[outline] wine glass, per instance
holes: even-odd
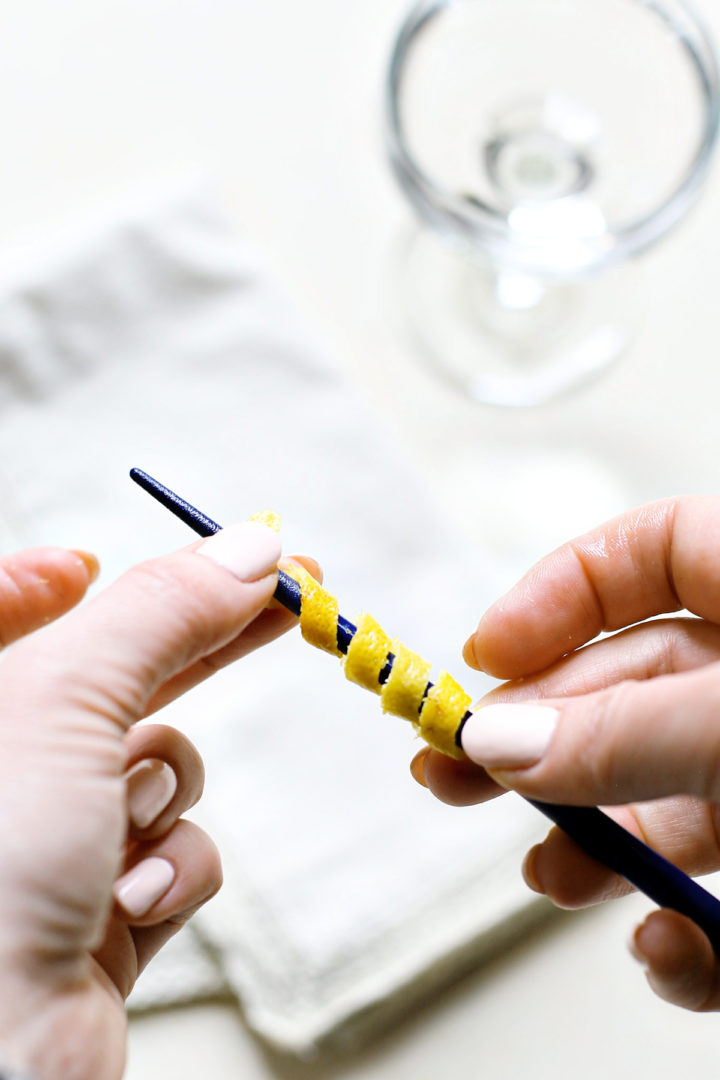
[[[629,345],[640,302],[631,259],[655,243],[687,214],[707,175],[718,131],[718,73],[713,45],[698,16],[681,0],[422,0],[410,10],[395,39],[386,84],[387,142],[393,171],[422,224],[407,251],[402,273],[406,307],[424,355],[444,378],[480,402],[514,406],[541,404],[598,374]]]

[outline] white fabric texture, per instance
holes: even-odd
[[[3,547],[54,542],[97,552],[106,582],[137,560],[193,541],[193,534],[127,479],[131,465],[146,469],[224,525],[269,506],[283,513],[284,551],[313,553],[325,567],[325,582],[348,619],[369,610],[385,628],[479,695],[487,683],[461,665],[460,646],[496,590],[492,568],[458,542],[390,436],[376,427],[252,250],[235,238],[208,196],[201,193],[154,202],[86,232],[65,250],[6,271],[0,299],[0,495]],[[226,885],[140,980],[129,1002],[137,1009],[221,992],[236,995],[252,1028],[279,1047],[303,1054],[327,1039],[358,1039],[503,942],[545,908],[522,884],[519,868],[522,851],[546,830],[539,816],[515,796],[464,811],[442,806],[409,778],[408,762],[419,746],[409,724],[381,713],[378,699],[345,680],[339,662],[307,645],[296,631],[216,677],[161,714],[191,735],[207,763],[206,793],[192,816],[211,832],[222,851]]]

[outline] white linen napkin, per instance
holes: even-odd
[[[193,535],[127,479],[134,464],[156,476],[224,525],[269,506],[283,513],[285,552],[309,551],[324,565],[325,581],[348,618],[369,610],[384,627],[479,695],[486,684],[459,662],[460,646],[497,590],[491,564],[459,543],[393,441],[363,410],[325,352],[276,288],[257,254],[235,238],[204,191],[155,201],[86,231],[65,249],[6,268],[0,293],[0,498],[5,544],[58,543],[97,551],[106,582],[136,560],[191,542]],[[162,715],[191,734],[207,764],[206,794],[193,816],[214,835],[223,855],[226,881],[220,893],[141,978],[130,1002],[136,1009],[225,991],[236,995],[252,1028],[279,1046],[303,1054],[329,1038],[359,1039],[501,943],[547,908],[521,884],[520,853],[546,830],[541,818],[522,801],[510,796],[487,806],[462,810],[442,806],[410,779],[407,764],[418,746],[410,725],[381,713],[377,698],[346,681],[338,662],[306,645],[297,630],[195,690]]]

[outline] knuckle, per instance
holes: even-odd
[[[192,603],[192,594],[176,570],[167,559],[159,558],[138,563],[128,570],[127,577],[140,592],[156,603],[181,607]]]
[[[604,800],[611,801],[613,793],[622,791],[627,769],[627,760],[623,742],[623,732],[628,719],[632,714],[636,688],[639,684],[634,680],[625,680],[595,695],[584,726],[582,744],[579,750],[579,760],[582,770],[588,775],[595,790],[602,792]]]
[[[702,755],[698,755],[699,774],[696,793],[713,803],[720,801],[720,721],[720,665],[713,665],[713,669],[707,671],[708,679],[705,689],[705,713],[715,721],[711,726],[711,733],[707,748]]]
[[[199,643],[206,639],[211,642],[213,635],[213,620],[205,599],[196,589],[191,588],[178,569],[168,564],[168,560],[158,559],[137,564],[128,571],[128,579],[146,603],[163,612],[166,617],[166,629],[168,633],[168,644],[176,651],[176,655],[182,656],[183,644],[186,650],[196,652]]]

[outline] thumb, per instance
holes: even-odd
[[[17,679],[22,687],[33,674],[33,702],[54,714],[70,705],[112,722],[122,730],[141,717],[152,694],[167,679],[236,638],[267,604],[277,584],[276,567],[281,551],[279,536],[267,526],[254,522],[243,522],[178,552],[136,565],[91,601],[61,622],[16,645],[4,670],[4,688],[9,692]]]
[[[484,767],[498,783],[531,798],[574,805],[619,804],[677,794],[693,794],[712,801],[720,799],[720,665],[714,664],[691,672],[661,676],[644,682],[626,681],[594,693],[571,698],[518,703],[505,702],[478,708],[467,721],[460,737],[467,757]]]

